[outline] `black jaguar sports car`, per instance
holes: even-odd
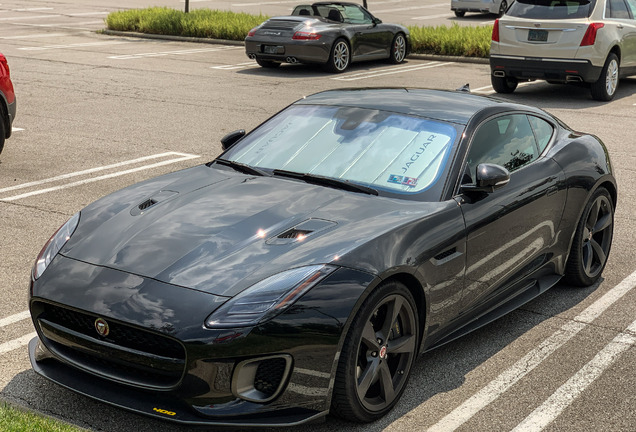
[[[42,249],[32,271],[29,304],[37,336],[28,347],[34,371],[76,392],[132,411],[179,422],[250,427],[297,424],[331,414],[366,423],[385,415],[400,399],[417,356],[498,318],[560,282],[584,287],[598,281],[610,253],[617,188],[607,150],[597,137],[572,130],[543,110],[461,92],[396,88],[328,90],[297,101],[249,133],[233,132],[222,140],[224,152],[211,162],[134,185],[103,198],[72,216]]]
[[[291,16],[273,17],[249,32],[245,40],[246,55],[250,58],[255,59],[260,66],[270,68],[277,67],[282,63],[310,63],[321,64],[326,70],[337,73],[342,72],[353,62],[368,60],[388,59],[391,63],[401,63],[409,53],[410,45],[409,29],[401,25],[384,23],[358,4],[342,2],[320,2],[315,4],[299,5],[294,9]]]

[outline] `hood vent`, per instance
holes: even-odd
[[[157,203],[159,201],[157,201],[153,199],[148,199],[148,200],[142,203],[138,206],[139,210],[143,211],[147,209]]]
[[[267,240],[266,243],[272,245],[282,245],[305,241],[306,239],[315,235],[320,232],[336,226],[336,222],[320,219],[308,219],[293,227],[286,230]]]
[[[293,228],[289,230],[282,233],[277,236],[277,238],[282,239],[297,239],[306,237],[308,235],[314,231],[305,230],[301,230]]]
[[[146,199],[139,204],[133,207],[130,212],[131,216],[136,216],[144,213],[144,212],[149,210],[159,203],[160,203],[178,195],[178,192],[169,190],[161,190],[155,194],[151,197]]]

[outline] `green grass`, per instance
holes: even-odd
[[[0,403],[0,431],[7,432],[80,432],[82,429],[69,425],[59,421],[16,409],[5,403]]]
[[[261,14],[257,15],[205,9],[197,9],[188,13],[164,7],[154,7],[145,9],[134,9],[110,13],[105,20],[108,30],[130,31],[153,34],[243,41],[250,29],[260,24],[270,17]],[[452,26],[420,27],[410,26],[412,53],[475,57],[488,57],[492,27],[488,26],[471,27],[454,24]]]

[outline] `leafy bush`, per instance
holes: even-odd
[[[261,14],[257,15],[206,9],[196,9],[188,13],[165,7],[153,7],[145,9],[135,9],[110,13],[105,20],[108,30],[131,31],[153,34],[233,40],[243,40],[251,28],[260,24],[270,17]],[[488,26],[473,27],[454,24],[450,27],[445,26],[427,27],[410,26],[412,53],[421,53],[442,55],[476,57],[488,57],[492,27]]]

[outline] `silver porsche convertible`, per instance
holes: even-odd
[[[341,2],[320,2],[309,5],[300,5],[295,8],[290,16],[273,17],[250,31],[245,40],[246,55],[250,58],[255,59],[260,66],[270,68],[278,67],[281,63],[306,63],[321,64],[328,71],[337,73],[345,71],[352,62],[371,60],[387,59],[392,63],[401,63],[409,53],[410,45],[409,29],[401,25],[384,23],[358,4]]]

